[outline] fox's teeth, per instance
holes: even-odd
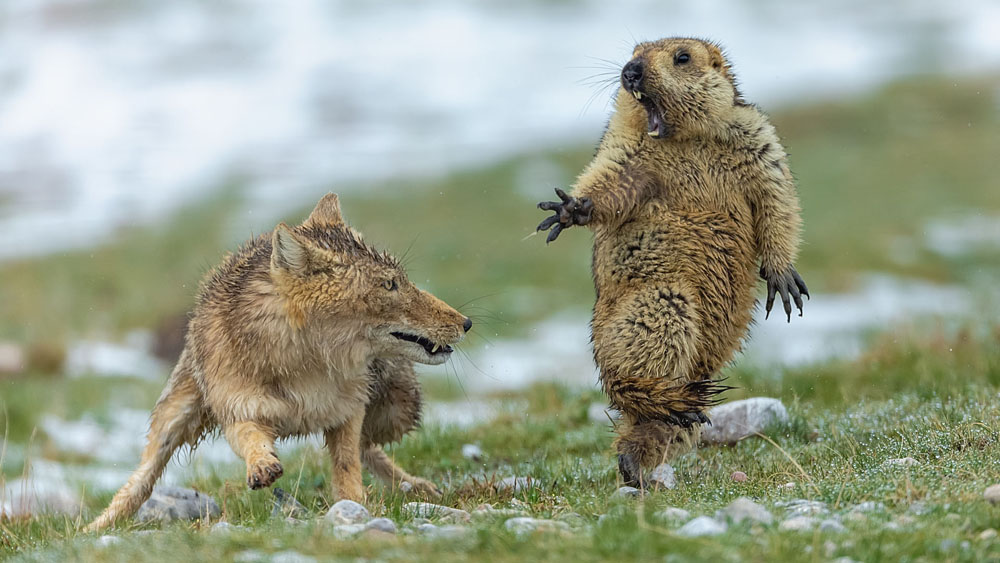
[[[438,344],[436,344],[432,347],[431,352],[432,354],[437,352],[440,347]]]

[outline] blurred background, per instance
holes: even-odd
[[[636,42],[675,34],[711,38],[725,46],[746,97],[770,113],[790,155],[804,210],[805,240],[798,268],[814,293],[803,318],[759,320],[746,350],[727,373],[748,393],[793,385],[798,398],[820,393],[809,374],[836,375],[890,347],[968,339],[996,348],[1000,246],[1000,4],[987,0],[798,3],[787,0],[706,2],[561,0],[453,1],[295,1],[7,0],[0,4],[0,396],[5,434],[0,466],[7,500],[29,489],[51,506],[78,504],[81,489],[103,492],[119,487],[138,459],[146,417],[182,345],[183,326],[200,278],[229,249],[280,220],[300,221],[324,192],[339,191],[347,219],[377,246],[408,254],[411,279],[476,319],[476,328],[449,366],[423,369],[429,396],[427,424],[476,424],[507,408],[501,399],[547,380],[592,391],[596,383],[587,323],[593,299],[588,232],[571,230],[549,247],[531,232],[544,215],[533,206],[574,181],[599,140],[617,84],[601,82],[615,76]],[[239,477],[238,462],[222,440],[204,444],[189,463],[170,466],[167,482],[224,463]],[[859,386],[854,393],[892,392]],[[5,500],[0,512],[21,506]]]

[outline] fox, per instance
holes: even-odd
[[[337,194],[328,193],[300,225],[292,227],[282,222],[273,230],[248,241],[204,277],[191,315],[184,349],[151,413],[148,437],[138,467],[102,513],[85,530],[98,531],[134,514],[151,494],[154,485],[174,452],[184,446],[196,447],[205,436],[218,430],[246,465],[246,485],[251,489],[267,488],[284,473],[275,448],[276,439],[322,433],[331,461],[333,497],[364,503],[362,465],[383,482],[431,497],[441,493],[431,481],[409,474],[388,457],[381,446],[396,441],[419,425],[423,400],[413,364],[444,364],[472,325],[471,320],[435,296],[414,286],[396,257],[372,248],[344,220]]]

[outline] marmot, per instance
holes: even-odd
[[[541,202],[537,207],[556,213],[539,224],[538,230],[550,230],[549,243],[570,225],[588,225],[594,233],[593,275],[597,295],[591,326],[595,360],[600,370],[600,381],[613,406],[626,415],[615,442],[621,476],[627,485],[643,486],[642,471],[677,455],[696,443],[707,409],[726,388],[714,376],[741,346],[755,305],[755,269],[768,284],[767,313],[779,293],[790,321],[792,300],[802,312],[802,297],[810,294],[793,266],[800,241],[800,208],[787,157],[773,126],[758,108],[743,101],[729,64],[717,44],[690,38],[669,38],[639,44],[622,70],[613,114],[594,158],[578,178],[570,196],[557,189],[561,202]]]

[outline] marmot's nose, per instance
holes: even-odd
[[[641,60],[637,59],[631,61],[625,65],[622,71],[622,82],[625,87],[630,90],[634,90],[638,88],[643,75],[643,64]]]
[[[472,325],[473,324],[471,319],[470,318],[466,318],[463,325],[464,331],[467,332],[471,329]]]

